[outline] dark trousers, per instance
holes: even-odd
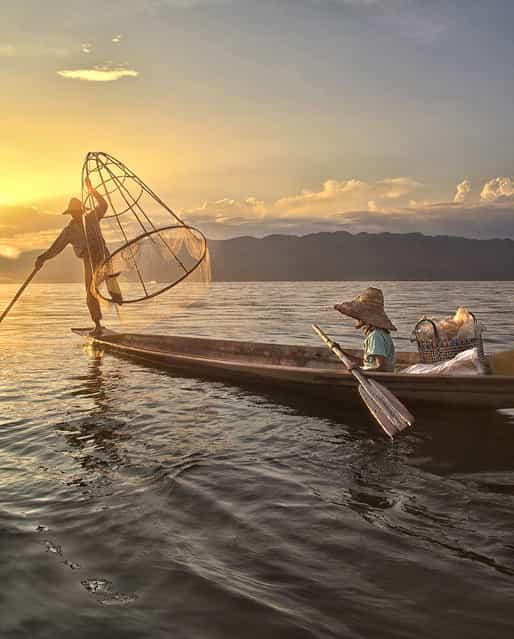
[[[94,322],[100,321],[102,319],[102,315],[99,300],[92,290],[92,285],[93,275],[90,262],[89,257],[83,258],[84,270],[84,275],[86,291],[86,301],[91,317]]]

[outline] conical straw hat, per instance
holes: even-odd
[[[64,215],[71,214],[72,212],[76,212],[81,211],[81,213],[83,209],[81,200],[75,197],[74,197],[70,199],[67,209],[61,214]]]
[[[353,300],[336,305],[335,309],[344,314],[355,319],[361,320],[366,324],[391,331],[397,330],[385,313],[384,306],[384,300],[382,292],[380,289],[369,287],[362,293]]]

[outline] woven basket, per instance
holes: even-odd
[[[441,337],[434,321],[428,318],[424,318],[417,322],[413,332],[413,338],[417,343],[421,363],[432,363],[444,361],[451,359],[459,353],[472,348],[477,348],[480,360],[486,361],[481,331],[475,316],[471,313],[474,321],[475,331],[474,337],[448,340]],[[427,323],[431,325],[432,329],[432,334],[428,337],[426,331],[422,331],[421,327]]]

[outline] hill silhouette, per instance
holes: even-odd
[[[514,241],[509,239],[478,240],[447,236],[426,236],[419,233],[401,234],[383,233],[379,234],[357,233],[342,232],[320,233],[302,236],[282,235],[271,235],[263,238],[241,237],[225,240],[211,240],[209,244],[212,258],[213,281],[272,281],[277,280],[298,281],[391,280],[514,280]],[[46,264],[38,276],[38,281],[53,282],[82,282],[82,266],[69,247],[61,255]],[[23,253],[17,260],[0,258],[0,281],[22,281],[30,271],[38,251]],[[160,274],[155,273],[153,278],[158,279]]]

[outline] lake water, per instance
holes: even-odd
[[[295,638],[512,638],[514,634],[514,410],[485,414],[432,409],[419,415],[415,428],[390,444],[362,409],[319,404],[300,396],[262,393],[215,382],[177,376],[85,348],[69,327],[89,325],[82,286],[33,284],[0,327],[0,638],[38,638]],[[361,337],[331,306],[360,291],[368,283],[215,283],[203,301],[161,323],[159,331],[178,334],[318,345],[309,325],[315,321],[347,346],[358,345]],[[382,283],[389,314],[398,327],[397,349],[412,349],[409,337],[414,322],[423,314],[448,314],[464,304],[487,326],[488,350],[514,347],[514,283],[387,283]],[[6,305],[17,287],[0,285],[0,309]]]

